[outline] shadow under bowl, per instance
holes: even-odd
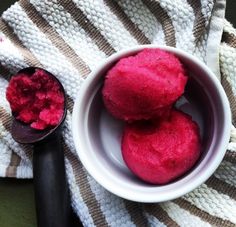
[[[148,45],[149,46],[139,46],[130,50],[117,53],[106,60],[107,61],[91,74],[82,87],[74,107],[72,125],[73,137],[77,152],[83,164],[88,171],[95,179],[99,183],[109,191],[123,198],[135,201],[144,202],[160,202],[176,198],[192,190],[208,179],[213,173],[220,163],[223,158],[229,139],[231,120],[230,110],[228,100],[222,87],[215,75],[201,62],[192,56],[184,52],[174,48]],[[193,168],[187,173],[173,182],[165,185],[154,185],[146,183],[135,176],[128,168],[123,160],[121,152],[121,140],[124,123],[112,117],[106,110],[103,104],[101,91],[106,73],[119,59],[129,55],[133,55],[142,50],[144,48],[160,48],[173,53],[178,57],[188,70],[189,78],[184,95],[176,102],[176,108],[192,116],[193,120],[197,122],[199,126],[202,143],[201,157]]]

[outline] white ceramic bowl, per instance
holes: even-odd
[[[119,52],[113,55],[100,64],[99,67],[90,74],[80,89],[73,111],[72,124],[73,140],[80,159],[82,163],[92,177],[105,188],[111,192],[123,198],[134,201],[145,202],[160,202],[173,199],[181,196],[189,192],[207,180],[213,173],[219,165],[222,160],[226,150],[230,135],[231,121],[231,113],[227,97],[219,81],[209,68],[203,63],[193,56],[175,48],[161,46],[147,45],[142,46],[137,46],[130,49]],[[125,164],[122,158],[120,145],[123,125],[121,121],[115,119],[108,114],[103,104],[101,96],[101,89],[107,70],[112,67],[117,60],[126,56],[133,55],[142,50],[144,48],[159,48],[174,53],[182,62],[187,68],[189,72],[189,80],[187,84],[185,95],[177,102],[176,107],[190,114],[200,127],[200,131],[202,140],[202,152],[200,160],[197,163],[190,171],[180,178],[173,182],[162,186],[149,184],[142,181],[132,174]]]

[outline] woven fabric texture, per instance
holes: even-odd
[[[63,84],[67,94],[69,106],[63,133],[63,145],[65,153],[66,172],[70,189],[73,208],[85,226],[188,226],[236,226],[236,130],[234,126],[236,119],[236,30],[224,18],[226,0],[102,0],[21,0],[5,11],[0,19],[0,177],[32,178],[32,151],[30,146],[20,145],[13,141],[10,133],[11,115],[10,107],[5,98],[6,87],[11,76],[19,70],[28,66],[36,66],[44,68],[58,77]],[[136,45],[149,43],[174,46],[193,54],[208,65],[214,72],[222,84],[229,98],[232,112],[232,127],[231,138],[225,157],[218,169],[209,180],[193,191],[182,197],[172,201],[155,204],[141,204],[122,199],[110,193],[100,186],[85,170],[79,160],[73,144],[71,132],[71,114],[74,101],[81,85],[91,71],[104,59],[117,51]]]

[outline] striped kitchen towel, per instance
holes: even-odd
[[[73,208],[85,226],[188,226],[236,226],[236,130],[234,126],[236,122],[236,31],[224,18],[226,0],[27,0],[21,0],[4,12],[0,20],[0,177],[32,178],[32,154],[31,147],[17,144],[12,138],[10,134],[11,111],[5,97],[6,87],[11,75],[23,68],[29,66],[36,66],[44,68],[58,77],[63,84],[67,93],[69,102],[69,108],[63,133],[63,141],[67,175],[70,188]],[[192,192],[182,197],[172,201],[155,204],[141,204],[122,199],[110,193],[96,183],[94,179],[87,174],[80,162],[74,148],[71,133],[71,113],[74,101],[81,84],[100,61],[119,50],[136,45],[150,43],[174,46],[193,54],[203,61],[213,70],[225,89],[229,98],[233,115],[231,139],[225,157],[220,166],[210,179]]]

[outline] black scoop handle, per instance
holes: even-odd
[[[66,180],[65,173],[64,156],[61,141],[61,133],[56,131],[51,135],[47,138],[41,142],[34,145],[33,162],[34,185],[35,189],[35,201],[36,205],[37,221],[38,227],[70,227],[70,202],[68,188]]]

